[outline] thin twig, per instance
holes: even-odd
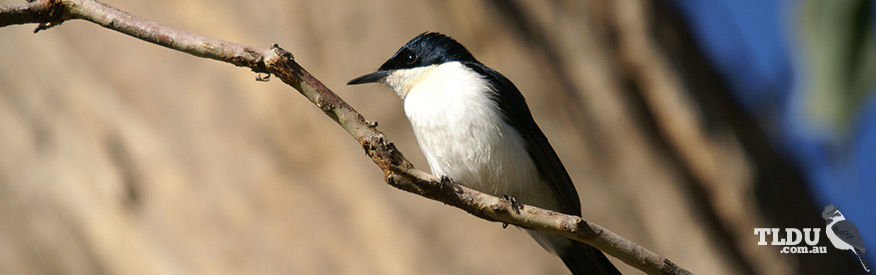
[[[394,187],[454,206],[486,220],[510,224],[537,231],[555,234],[589,244],[649,274],[691,274],[667,259],[604,228],[578,217],[525,205],[515,210],[507,200],[493,196],[456,184],[440,188],[440,180],[425,172],[416,169],[376,127],[376,123],[366,121],[364,117],[298,64],[289,53],[275,44],[267,50],[215,39],[175,29],[131,15],[125,12],[93,0],[38,0],[24,5],[12,7],[0,7],[0,27],[15,24],[37,23],[55,25],[70,19],[86,20],[148,42],[201,57],[213,59],[249,68],[258,73],[267,73],[275,76],[296,89],[336,122],[358,141],[372,161],[384,171],[386,182]]]

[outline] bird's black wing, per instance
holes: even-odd
[[[465,62],[467,67],[484,76],[495,86],[491,87],[495,93],[494,99],[504,113],[506,122],[520,133],[526,142],[527,151],[537,167],[541,177],[548,183],[561,202],[563,209],[552,209],[566,214],[581,215],[580,201],[576,190],[566,170],[545,136],[533,119],[529,109],[522,95],[512,82],[502,75],[478,62]]]
[[[842,220],[833,225],[831,229],[832,229],[837,236],[845,242],[852,246],[863,253],[866,253],[864,242],[857,228],[854,224],[847,220]]]

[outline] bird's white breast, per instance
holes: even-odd
[[[540,183],[537,170],[526,150],[525,142],[516,130],[505,122],[501,111],[491,95],[489,84],[478,74],[456,61],[422,69],[418,72],[405,72],[389,77],[387,81],[404,99],[404,109],[421,148],[434,174],[448,176],[460,183],[481,191],[497,195],[515,195],[521,202],[553,208],[557,202],[553,198],[549,185]],[[391,85],[393,80],[406,85]],[[395,88],[409,88],[404,91]]]
[[[825,232],[830,242],[838,249],[845,250],[850,250],[854,248],[851,245],[842,240],[833,230],[833,226],[840,221],[845,220],[844,218],[835,217],[826,227]]]

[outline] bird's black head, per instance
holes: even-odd
[[[822,214],[823,219],[827,220],[831,220],[833,216],[837,216],[838,211],[838,207],[832,204],[830,204],[826,206],[825,207]]]
[[[433,32],[427,32],[417,36],[408,42],[402,47],[387,61],[378,70],[387,70],[402,69],[439,64],[454,61],[475,61],[474,57],[460,43],[445,35]]]
[[[379,67],[377,72],[365,75],[354,79],[347,83],[349,85],[367,83],[379,81],[388,75],[394,70],[405,69],[440,64],[453,61],[470,62],[477,62],[464,46],[447,36],[439,33],[431,32],[426,32],[419,35],[408,42],[395,53],[392,57]]]

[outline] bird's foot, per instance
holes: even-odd
[[[509,202],[513,211],[517,214],[520,214],[520,210],[522,209],[522,206],[513,195],[503,195],[503,198]]]
[[[450,177],[441,175],[439,185],[439,190],[443,190],[445,187],[446,186],[451,186],[455,183],[454,182]]]

